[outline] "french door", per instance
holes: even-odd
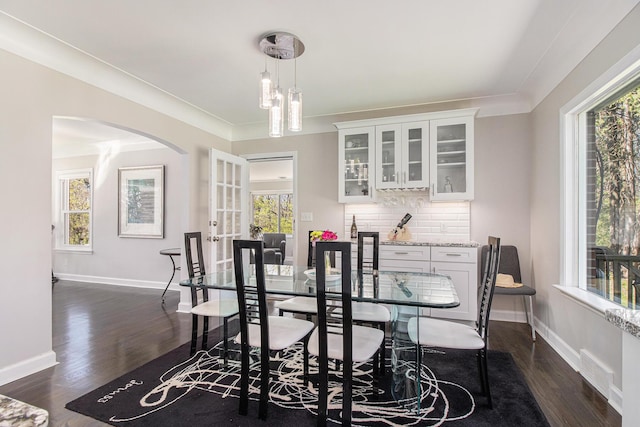
[[[249,171],[247,160],[218,150],[210,149],[210,199],[209,203],[210,209],[209,231],[210,249],[210,267],[213,272],[225,269],[231,269],[233,265],[233,258],[232,241],[236,239],[247,238],[249,226],[248,215]]]

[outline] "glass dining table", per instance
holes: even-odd
[[[408,338],[407,324],[410,318],[423,315],[425,309],[436,308],[444,309],[457,307],[460,303],[453,282],[449,276],[432,273],[401,271],[379,271],[375,273],[353,270],[351,274],[352,292],[351,297],[352,301],[377,303],[387,305],[391,312],[391,394],[402,406],[419,411],[424,391],[420,381],[421,369],[418,365],[418,352],[422,350]],[[266,292],[270,298],[284,298],[296,296],[314,297],[316,292],[315,269],[310,269],[306,266],[276,265],[265,265]],[[181,281],[180,285],[188,287],[202,287],[215,290],[236,292],[234,269],[229,269]],[[328,275],[327,290],[334,286],[338,289],[341,285],[340,273]],[[249,283],[255,280],[255,271],[252,267],[245,269]]]

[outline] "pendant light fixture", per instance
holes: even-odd
[[[273,84],[265,64],[265,71],[261,73],[259,102],[260,108],[269,109],[269,137],[279,137],[283,135],[284,99],[279,84],[279,60],[295,59],[303,53],[305,49],[304,45],[295,35],[284,32],[275,32],[264,35],[259,44],[260,50],[266,55],[276,60],[277,85],[272,91]],[[302,130],[302,92],[297,86],[297,61],[294,61],[294,87],[288,90],[287,104],[288,110],[288,129],[295,132]]]

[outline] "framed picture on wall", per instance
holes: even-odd
[[[119,195],[118,211],[119,215],[118,226],[118,233],[119,237],[143,238],[163,238],[164,230],[164,165],[154,165],[156,166],[128,167],[118,169]]]

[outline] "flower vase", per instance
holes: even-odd
[[[326,252],[324,253],[325,261],[325,278],[327,278],[331,273],[331,265],[330,252]]]

